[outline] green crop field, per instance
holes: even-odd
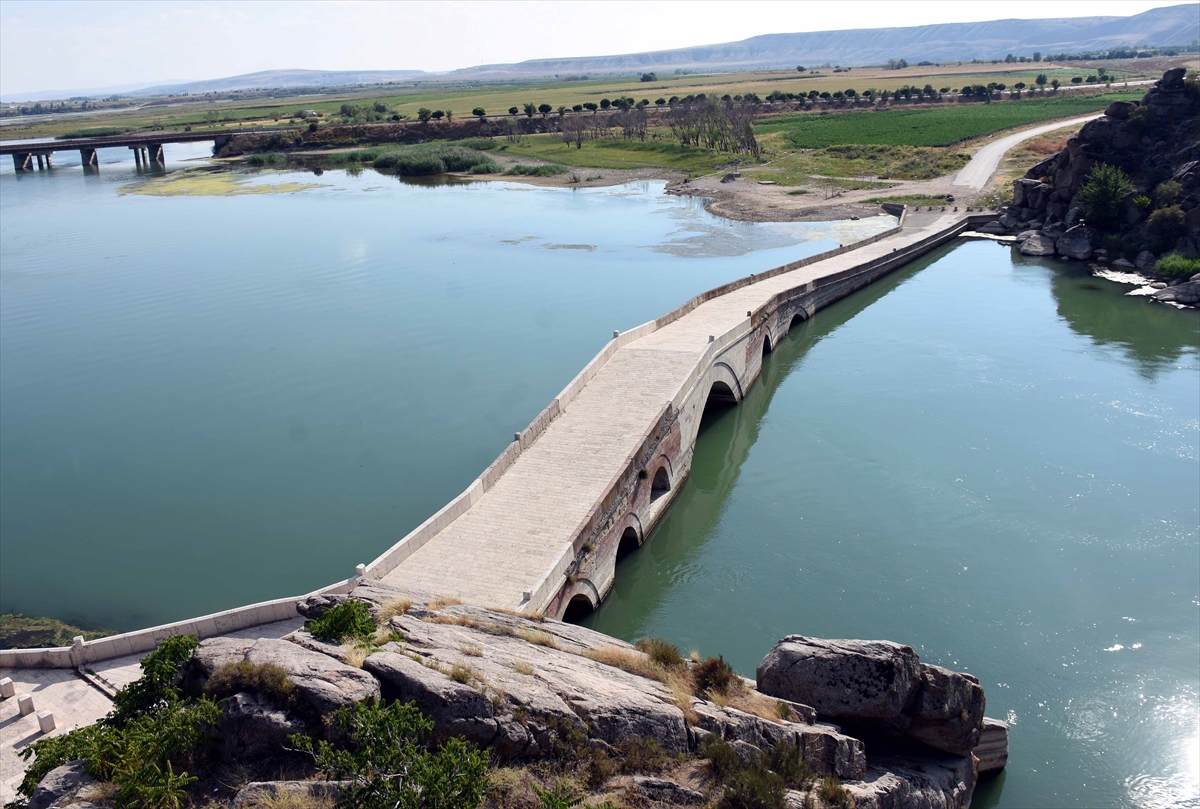
[[[1103,110],[1114,100],[1140,97],[1141,91],[1107,93],[1100,95],[996,101],[992,103],[950,104],[944,107],[912,109],[890,108],[884,110],[823,115],[803,114],[784,116],[760,123],[755,129],[763,134],[780,132],[788,145],[798,148],[823,148],[853,144],[903,146],[949,146],[1003,129]]]

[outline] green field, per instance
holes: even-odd
[[[782,132],[785,143],[796,148],[825,148],[852,144],[902,146],[949,146],[1003,129],[1102,110],[1115,100],[1140,97],[1141,91],[1108,93],[1100,95],[996,101],[991,103],[951,104],[944,107],[914,109],[892,108],[884,110],[823,115],[799,114],[775,118],[756,127],[760,133]]]

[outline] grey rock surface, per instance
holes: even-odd
[[[1080,224],[1069,228],[1056,240],[1055,245],[1056,252],[1060,255],[1079,260],[1086,260],[1092,256],[1092,235],[1089,229]]]
[[[920,664],[924,681],[909,712],[912,720],[905,734],[939,750],[960,755],[969,755],[979,742],[985,705],[984,692],[975,677],[932,665]]]
[[[1009,729],[1008,723],[1001,720],[990,718],[984,718],[982,725],[980,740],[973,753],[978,760],[978,773],[997,771],[1005,767],[1008,759]]]
[[[81,760],[69,762],[51,770],[41,781],[30,798],[27,805],[28,809],[59,809],[77,801],[82,792],[95,784],[95,779],[87,773],[85,763]]]
[[[791,635],[779,641],[760,663],[756,671],[758,688],[763,693],[812,706],[819,715],[857,719],[890,719],[902,716],[911,704],[921,683],[919,661],[912,648],[888,641],[830,640]]]
[[[665,779],[646,776],[635,776],[632,780],[633,789],[648,800],[673,805],[699,805],[705,802],[704,794],[696,790],[685,787]]]
[[[1023,255],[1036,257],[1051,256],[1055,255],[1056,249],[1054,240],[1050,237],[1043,233],[1033,233],[1020,243],[1019,252]]]
[[[1155,292],[1151,296],[1152,300],[1165,303],[1176,303],[1189,306],[1195,306],[1200,304],[1200,281],[1187,281],[1182,283],[1166,287]]]
[[[304,720],[274,705],[263,696],[246,693],[238,693],[221,702],[222,713],[219,723],[222,745],[221,755],[223,759],[237,761],[282,754],[290,735],[307,732],[309,728]]]
[[[326,781],[274,781],[270,782],[252,782],[238,790],[230,809],[247,809],[267,803],[285,795],[300,798],[327,798],[334,802],[340,797],[342,786],[350,782]]]

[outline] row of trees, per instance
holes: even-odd
[[[758,107],[756,100],[748,99],[735,100],[727,97],[720,100],[699,95],[690,101],[683,100],[672,105],[666,119],[672,135],[684,146],[691,146],[749,155],[757,158],[761,151],[753,132],[753,123]]]

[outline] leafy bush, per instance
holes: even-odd
[[[1188,258],[1176,252],[1173,252],[1157,260],[1155,267],[1156,272],[1166,277],[1173,278],[1189,278],[1193,275],[1200,272],[1200,258]]]
[[[1136,190],[1129,178],[1119,167],[1107,164],[1099,164],[1092,172],[1079,193],[1079,197],[1085,206],[1090,224],[1107,229],[1114,228],[1121,218],[1123,201]]]
[[[823,802],[825,806],[838,809],[853,809],[854,801],[850,795],[840,783],[839,779],[835,775],[821,779],[817,787],[817,793]]]
[[[89,773],[101,781],[110,781],[118,787],[113,803],[121,809],[180,809],[186,797],[184,788],[197,779],[184,768],[193,767],[206,755],[212,731],[220,710],[211,699],[183,700],[179,686],[182,672],[198,643],[194,636],[172,636],[141,662],[143,676],[116,695],[113,712],[96,724],[34,742],[18,754],[25,760],[33,759],[18,790],[29,797],[49,771],[71,760],[83,760]]]
[[[645,653],[654,662],[669,668],[683,665],[683,659],[675,645],[663,639],[651,637],[643,639],[636,644],[636,648]]]
[[[522,164],[518,164],[511,167],[503,173],[510,175],[533,176],[553,176],[565,173],[569,170],[566,166],[551,164],[541,165],[535,166]]]
[[[695,681],[698,694],[702,695],[712,692],[719,694],[727,694],[734,683],[734,673],[732,667],[723,660],[723,655],[716,658],[710,657],[696,664],[692,671]]]
[[[1153,211],[1148,218],[1146,231],[1156,250],[1168,248],[1174,245],[1175,241],[1185,233],[1185,216],[1183,210],[1178,206],[1169,206]]]
[[[785,809],[786,786],[782,778],[777,774],[765,769],[742,769],[725,782],[725,791],[719,804],[720,809]]]
[[[331,643],[342,643],[348,641],[370,642],[375,632],[375,626],[367,606],[363,601],[348,600],[328,610],[319,618],[309,622],[307,628],[311,635],[319,640]]]
[[[741,764],[732,746],[714,734],[709,734],[702,741],[698,749],[699,755],[708,760],[710,771],[715,779],[722,782],[741,768]]]
[[[668,762],[669,756],[654,739],[633,737],[622,742],[618,746],[620,757],[620,767],[623,772],[630,773],[658,773],[662,771]]]
[[[406,176],[423,176],[440,174],[449,171],[470,171],[474,173],[493,173],[499,171],[499,166],[487,155],[475,148],[426,144],[385,151],[373,160],[373,168],[393,171]]]
[[[340,805],[346,809],[476,809],[487,794],[487,756],[463,739],[451,738],[436,751],[431,751],[425,743],[434,725],[414,704],[395,702],[385,707],[373,700],[342,706],[331,714],[335,725],[349,737],[349,748],[336,748],[325,740],[314,741],[306,735],[291,736],[291,742],[297,749],[311,754],[317,766],[329,780],[348,780],[350,784],[343,787]]]
[[[1183,190],[1181,184],[1174,181],[1169,180],[1159,184],[1154,190],[1153,195],[1155,204],[1159,207],[1164,207],[1173,205],[1179,200],[1182,195]]]
[[[543,809],[572,809],[582,804],[583,798],[576,793],[575,789],[563,781],[559,781],[553,790],[545,790],[535,785],[531,785],[533,790],[540,800]]]
[[[249,165],[258,167],[267,166],[286,166],[289,160],[285,154],[278,152],[269,152],[264,154],[256,154],[248,156],[244,161]]]

